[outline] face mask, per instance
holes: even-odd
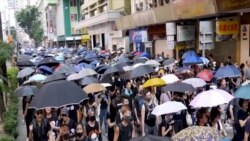
[[[81,131],[80,133],[76,133],[76,137],[80,138],[81,136],[82,138],[83,133]]]
[[[89,120],[93,122],[94,120],[95,122],[95,116],[91,116],[90,115]]]
[[[130,122],[130,118],[131,120],[130,116],[124,116],[124,120],[127,122]]]
[[[63,139],[66,140],[70,139],[70,135],[68,134],[63,134]]]
[[[151,98],[146,98],[146,101],[149,102],[151,101]]]

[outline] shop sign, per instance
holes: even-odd
[[[175,40],[174,36],[167,36],[167,48],[170,50],[174,49],[175,45],[175,41],[174,38]]]
[[[214,41],[215,35],[214,33],[215,29],[214,23],[215,21],[213,20],[209,20],[211,21],[200,21],[199,32],[200,32],[199,37],[199,49],[202,50],[203,48],[206,49],[213,49],[215,45]]]
[[[188,41],[195,40],[195,26],[193,25],[186,25],[182,26],[177,26],[177,42],[178,42]]]
[[[81,38],[82,43],[87,42],[90,40],[90,35],[82,35]]]
[[[230,11],[240,9],[250,8],[250,0],[216,0],[216,4],[219,11],[220,12]]]
[[[241,35],[241,39],[244,40],[248,40],[249,36],[248,38],[249,34],[249,26],[248,25],[244,25],[242,26],[241,27],[241,32],[242,30]]]
[[[239,30],[239,21],[217,21],[216,24],[216,31],[217,35],[221,36],[222,35],[233,35],[238,34]]]
[[[148,34],[146,29],[142,29],[138,30],[130,30],[129,33],[129,37],[130,43],[137,42],[135,43],[146,42],[148,41]]]
[[[168,22],[170,23],[166,23],[166,35],[176,35],[176,23],[172,22]]]

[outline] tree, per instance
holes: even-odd
[[[3,85],[5,85],[6,86],[8,86],[7,71],[6,61],[10,59],[11,59],[13,51],[13,47],[11,46],[7,43],[0,41],[0,79],[4,80],[3,81],[3,84],[2,86],[1,84],[0,93],[0,115],[2,120],[3,113],[6,111],[4,110],[6,110],[4,102],[4,90]]]
[[[43,33],[42,24],[38,17],[40,17],[41,13],[39,11],[37,7],[33,6],[27,6],[26,8],[16,13],[16,19],[19,24],[22,28],[26,28],[26,31],[28,35],[36,41],[36,45],[37,44],[41,43],[43,37]]]

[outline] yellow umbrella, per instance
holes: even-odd
[[[165,81],[160,78],[154,78],[147,80],[143,85],[144,88],[151,87],[159,87],[165,85],[166,85]]]
[[[83,88],[84,91],[89,94],[90,93],[96,93],[105,91],[107,89],[102,85],[97,83],[93,83],[91,84],[90,84]]]

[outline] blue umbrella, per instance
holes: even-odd
[[[197,58],[197,53],[195,51],[190,50],[186,52],[185,52],[182,57],[183,58],[189,58],[191,56],[196,56]]]
[[[249,95],[250,89],[250,84],[246,84],[248,85],[242,86],[235,91],[235,97],[238,98],[246,99],[250,99],[250,93]]]
[[[220,79],[225,78],[229,77],[227,78],[240,77],[241,75],[241,74],[240,70],[233,65],[226,65],[228,66],[224,66],[218,69],[215,74],[215,78]]]
[[[47,66],[41,66],[38,68],[43,74],[48,75],[54,74],[53,73],[53,72],[52,68],[51,68]]]
[[[58,56],[56,56],[55,59],[60,62],[60,61],[64,61],[65,60],[64,56],[60,55]]]
[[[146,53],[148,52],[144,52],[142,53],[141,53],[140,57],[144,57],[149,59],[150,58],[150,54]]]
[[[78,72],[79,72],[85,68],[95,69],[93,68],[95,67],[91,64],[81,63],[75,66],[75,71]]]
[[[199,64],[203,64],[203,61],[199,58],[201,57],[193,56],[186,56],[188,57],[184,58],[183,64],[186,65],[190,65]]]
[[[203,64],[207,64],[206,65],[210,62],[207,58],[203,57],[200,57],[200,58],[203,62]]]

